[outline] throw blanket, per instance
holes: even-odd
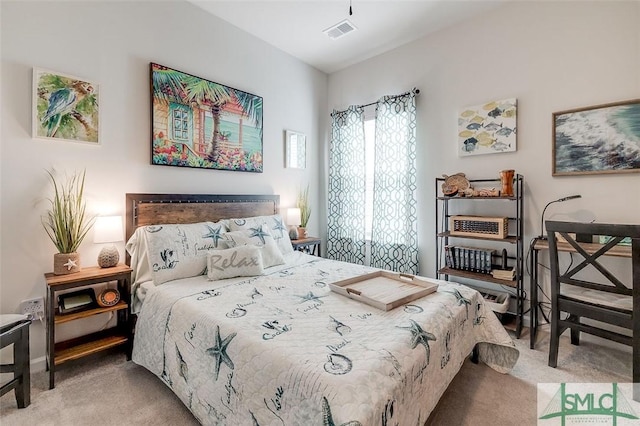
[[[169,282],[148,292],[138,320],[133,349],[133,360],[159,376],[178,396],[201,423],[215,425],[422,425],[474,346],[479,343],[480,359],[496,370],[506,374],[515,363],[519,355],[507,333],[476,291],[462,285],[439,280],[438,292],[387,312],[379,310],[330,291],[328,283],[371,272],[372,268],[293,253],[285,266],[267,269],[267,275],[212,281],[197,277]]]

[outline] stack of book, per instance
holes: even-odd
[[[495,251],[494,249],[490,249],[447,245],[449,246],[445,246],[445,258],[446,266],[450,268],[455,269],[481,273],[490,274],[492,269],[492,256]]]
[[[491,272],[492,276],[497,279],[508,280],[513,280],[515,277],[515,270],[512,268],[508,268],[504,269],[493,269]]]

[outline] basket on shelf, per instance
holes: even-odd
[[[450,235],[471,236],[486,238],[505,239],[508,235],[508,218],[504,217],[469,216],[452,216],[450,219]]]

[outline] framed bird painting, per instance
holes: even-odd
[[[99,95],[99,85],[81,78],[43,69],[33,68],[33,103],[32,134],[34,138],[53,140],[62,140],[87,143],[100,145]]]

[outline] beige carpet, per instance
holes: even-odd
[[[444,395],[428,421],[428,425],[467,425],[471,426],[536,425],[536,383],[583,382],[631,382],[631,348],[584,335],[580,348],[571,346],[567,337],[563,337],[557,369],[547,367],[548,335],[544,331],[540,334],[535,351],[529,349],[529,336],[525,334],[515,342],[520,351],[520,359],[510,375],[502,375],[482,364],[477,365],[467,361]],[[126,360],[119,352],[105,353],[62,365],[56,376],[56,388],[48,391],[48,375],[44,371],[34,374],[32,380],[32,403],[27,409],[17,410],[13,391],[0,398],[0,422],[1,426],[20,425],[92,425],[198,425],[196,421],[184,406],[160,380],[146,370]]]

